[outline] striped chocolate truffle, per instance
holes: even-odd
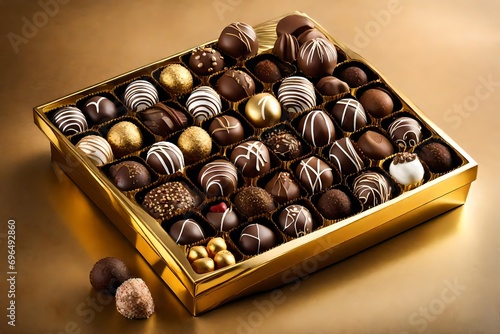
[[[147,164],[151,166],[157,173],[164,174],[172,174],[178,171],[183,169],[185,165],[184,157],[180,149],[173,143],[164,141],[161,141],[154,144],[150,148],[147,153],[146,160]]]
[[[233,163],[245,177],[255,177],[263,174],[270,170],[271,166],[269,151],[263,143],[259,141],[247,141],[235,147],[231,154],[231,160]]]
[[[191,219],[184,219],[175,222],[169,229],[169,234],[174,240],[178,244],[185,245],[194,243],[202,240],[205,238],[205,234],[202,228],[195,220]]]
[[[309,80],[303,77],[295,76],[284,78],[278,90],[278,100],[289,113],[297,113],[313,107],[316,105],[316,98],[314,86]]]
[[[415,119],[408,117],[401,117],[396,119],[389,125],[388,130],[389,135],[392,141],[398,145],[402,150],[406,150],[416,146],[421,142],[422,138],[421,126]]]
[[[332,75],[334,69],[337,63],[337,52],[334,45],[329,41],[323,38],[314,38],[307,41],[300,47],[297,62],[298,67],[306,76],[313,77],[321,77],[329,75]]]
[[[205,165],[200,171],[198,175],[198,182],[204,190],[208,197],[227,196],[237,188],[238,178],[236,167],[228,161],[221,159],[217,159]]]
[[[102,137],[95,135],[88,135],[81,139],[76,145],[76,147],[83,151],[90,160],[97,166],[101,166],[110,162],[114,160],[112,149],[108,142]]]
[[[137,112],[152,106],[159,102],[158,92],[154,86],[149,82],[145,80],[135,80],[128,85],[125,91],[124,97],[124,101],[127,107],[131,110]]]
[[[337,168],[342,175],[347,175],[358,172],[364,167],[364,163],[357,151],[352,141],[348,137],[344,137],[334,142],[331,147],[329,151],[329,159],[332,164]]]
[[[188,98],[186,102],[186,106],[188,110],[195,118],[199,123],[205,119],[210,118],[220,113],[222,108],[222,105],[220,97],[216,91],[210,87],[206,86],[202,86],[195,89]]]
[[[67,106],[62,108],[55,113],[52,119],[52,121],[59,129],[63,134],[67,136],[82,132],[88,129],[88,124],[84,115],[81,110],[75,107],[71,106]]]
[[[307,234],[313,231],[314,225],[311,213],[307,208],[301,205],[288,205],[280,214],[278,220],[279,225],[281,229],[286,235],[294,237],[299,237]]]
[[[334,176],[331,168],[323,161],[314,156],[301,160],[298,166],[296,167],[295,174],[305,188],[310,192],[314,194],[319,192],[331,186],[334,180]]]
[[[340,126],[344,131],[353,132],[363,127],[367,124],[367,117],[363,107],[358,101],[352,98],[345,98],[336,102],[331,111],[331,113]]]
[[[370,172],[365,172],[356,177],[353,183],[353,190],[354,194],[364,205],[368,207],[372,207],[383,203],[387,201],[391,198],[391,187],[387,180],[384,176],[377,172],[369,171]]]
[[[331,143],[335,140],[335,129],[334,125],[332,121],[326,113],[320,110],[313,110],[303,117],[302,118],[299,124],[299,131],[301,135],[307,142],[315,147],[325,146]]]

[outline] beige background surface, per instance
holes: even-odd
[[[500,333],[500,232],[497,209],[499,201],[498,160],[500,85],[500,26],[498,1],[314,1],[253,1],[231,0],[201,1],[63,1],[46,16],[38,1],[4,0],[0,2],[0,216],[0,332],[9,333],[349,333]],[[32,107],[217,37],[224,26],[236,20],[255,24],[299,9],[313,17],[333,35],[364,56],[479,162],[479,178],[473,184],[465,205],[292,285],[282,287],[283,297],[277,302],[272,302],[270,293],[263,293],[233,302],[198,318],[193,318],[116,228],[70,180],[51,166],[49,142],[32,122]],[[125,260],[135,274],[143,278],[150,287],[156,303],[156,314],[148,321],[130,321],[118,315],[111,300],[99,298],[90,288],[88,274],[94,262],[105,256],[117,256]],[[9,219],[16,220],[17,253],[16,328],[7,325],[7,253],[6,226]],[[39,26],[37,30],[29,31],[22,27],[34,18]],[[25,38],[19,45],[8,39],[18,38]]]

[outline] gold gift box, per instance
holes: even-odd
[[[177,245],[157,221],[150,216],[138,203],[116,188],[104,173],[78,151],[68,138],[51,122],[47,114],[55,109],[71,104],[98,92],[114,90],[116,86],[142,75],[153,76],[153,72],[169,63],[178,62],[181,56],[187,54],[190,50],[174,55],[34,108],[34,122],[44,132],[51,142],[52,158],[95,203],[124,234],[193,315],[198,315],[233,299],[259,291],[267,290],[292,281],[358,252],[464,203],[471,183],[477,176],[477,163],[450,138],[421,112],[408,98],[396,89],[372,66],[364,59],[331,36],[315,21],[317,28],[329,38],[334,44],[345,52],[348,60],[355,60],[365,64],[397,95],[407,110],[418,116],[432,132],[451,147],[462,162],[457,168],[445,174],[433,177],[418,188],[405,192],[387,202],[335,223],[326,225],[310,234],[286,242],[266,252],[243,260],[233,265],[205,274],[195,274],[186,257],[186,249]],[[281,17],[263,23],[254,27],[259,38],[259,53],[271,50],[276,39],[275,26]],[[212,44],[214,41],[202,45]]]

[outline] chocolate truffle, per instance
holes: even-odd
[[[143,187],[151,183],[151,176],[148,170],[145,166],[138,162],[134,161],[124,161],[110,167],[109,172],[113,182],[120,190],[127,191]]]
[[[300,189],[298,185],[292,180],[288,172],[278,172],[266,185],[264,189],[272,195],[274,199],[279,203],[283,203],[300,197]]]
[[[349,196],[344,192],[338,189],[331,189],[323,193],[319,199],[317,205],[318,210],[325,218],[330,219],[339,219],[344,218],[352,214],[353,209],[353,205]]]
[[[352,142],[348,137],[344,137],[334,142],[329,151],[329,159],[333,165],[337,168],[342,175],[347,175],[358,172],[364,167],[364,163],[357,151]]]
[[[227,250],[227,245],[225,241],[222,237],[214,237],[209,240],[206,247],[208,254],[208,256],[212,258],[219,252],[225,250]]]
[[[116,307],[118,312],[125,317],[131,319],[148,319],[154,312],[154,302],[150,292],[147,286],[143,280],[139,278],[130,278],[121,285],[118,288],[116,292]]]
[[[99,136],[95,135],[89,135],[84,137],[76,144],[76,148],[80,149],[96,166],[101,166],[110,162],[114,160],[113,152],[108,142],[103,138]]]
[[[332,121],[324,111],[320,110],[313,110],[306,115],[301,118],[298,129],[302,136],[307,142],[315,147],[325,146],[331,143],[335,140],[335,128]]]
[[[154,143],[148,151],[147,153],[146,160],[147,164],[151,166],[157,173],[164,174],[172,174],[178,171],[183,169],[185,165],[184,157],[180,149],[173,143],[164,141],[159,141],[161,142]]]
[[[350,98],[343,98],[335,103],[331,111],[331,113],[334,117],[337,122],[344,131],[353,132],[363,127],[367,124],[367,117],[363,107],[357,100]]]
[[[215,116],[221,112],[222,105],[220,97],[215,90],[210,87],[206,86],[202,86],[197,88],[193,91],[189,97],[186,102],[186,107],[193,116],[197,121],[198,123],[208,118]]]
[[[399,183],[405,186],[413,185],[417,184],[422,181],[425,173],[424,169],[418,157],[415,153],[403,152],[401,153],[397,153],[391,162],[389,167],[389,171],[392,177]]]
[[[213,259],[211,258],[201,258],[192,262],[191,265],[195,272],[199,274],[202,274],[214,271],[215,269],[215,263]]]
[[[276,208],[273,199],[269,193],[263,189],[258,187],[246,187],[239,191],[236,195],[233,202],[236,207],[243,215],[247,217],[251,217],[257,215],[264,214],[272,211]]]
[[[184,130],[178,138],[177,145],[183,154],[185,161],[186,165],[194,163],[203,159],[209,156],[212,150],[212,142],[209,134],[203,129],[197,126],[191,126]]]
[[[288,77],[283,80],[278,90],[278,100],[289,113],[297,113],[313,107],[316,105],[316,98],[314,86],[309,80],[303,77],[295,76]]]
[[[88,124],[84,115],[81,110],[75,107],[70,106],[59,109],[54,115],[52,121],[63,134],[67,136],[79,133],[84,131],[88,129]]]
[[[418,156],[421,158],[433,173],[443,173],[448,171],[453,168],[453,159],[450,150],[444,145],[435,141],[430,143],[426,144],[417,151]]]
[[[188,120],[185,114],[181,111],[162,103],[158,103],[153,106],[138,113],[137,115],[144,125],[155,134],[161,136],[167,136],[187,126]]]
[[[274,45],[272,52],[281,59],[290,63],[296,61],[299,50],[299,43],[295,36],[285,33],[277,38]]]
[[[296,167],[295,174],[305,188],[310,192],[314,194],[320,192],[320,191],[329,187],[333,184],[334,176],[331,168],[324,162],[316,157],[313,156],[305,159],[301,160],[298,166]]]
[[[238,145],[233,150],[231,154],[231,160],[236,167],[240,170],[244,177],[252,178],[263,174],[270,170],[271,166],[270,157],[268,149],[262,142],[251,140]]]
[[[359,99],[366,112],[367,112],[372,116],[377,118],[381,118],[388,115],[393,111],[394,107],[394,103],[391,97],[387,91],[381,88],[374,88],[364,91]]]
[[[238,180],[238,176],[236,168],[234,165],[227,161],[222,159],[218,159],[204,165],[204,166],[200,171],[198,175],[198,182],[201,186],[209,198],[210,197],[227,196],[237,188]]]
[[[250,224],[243,229],[240,236],[239,241],[239,247],[245,254],[250,255],[256,255],[266,251],[274,247],[277,243],[277,239],[275,235],[272,230],[265,226],[261,224]]]
[[[122,260],[114,257],[106,257],[95,263],[90,273],[90,283],[94,289],[104,294],[115,295],[117,288],[124,282],[130,278],[130,273],[128,268]]]
[[[391,140],[399,146],[401,150],[406,150],[416,146],[421,142],[423,136],[421,131],[422,129],[419,123],[415,119],[408,117],[401,117],[394,120],[389,126],[387,131],[389,135]]]
[[[337,52],[334,45],[328,40],[321,38],[315,38],[306,42],[300,47],[297,62],[298,67],[306,76],[313,77],[322,77],[328,75],[332,75],[334,69],[337,63]]]
[[[127,107],[131,110],[137,112],[152,106],[159,102],[159,98],[157,89],[149,82],[145,80],[135,80],[129,84],[126,88],[124,95],[124,101]]]
[[[367,207],[372,207],[383,203],[387,201],[391,198],[391,187],[386,178],[382,175],[376,172],[370,171],[361,174],[355,178],[353,185],[353,191],[355,196]]]
[[[193,50],[189,59],[189,65],[190,69],[198,75],[209,75],[216,72],[221,71],[224,67],[224,59],[218,51],[210,47],[199,47]]]
[[[184,94],[189,92],[193,87],[193,78],[191,74],[188,69],[183,66],[179,64],[169,64],[161,71],[159,79],[160,83],[170,92],[174,94]]]
[[[212,138],[220,145],[225,146],[230,145],[243,140],[245,135],[243,126],[239,120],[232,116],[222,115],[213,119],[209,127],[208,131]]]
[[[326,76],[321,78],[316,85],[317,90],[323,95],[332,96],[344,93],[349,92],[350,89],[347,83],[339,79],[332,76]]]
[[[309,233],[313,231],[314,225],[313,219],[311,214],[309,210],[305,207],[301,205],[288,205],[280,214],[278,220],[279,225],[282,231],[287,235],[293,237],[300,237]]]
[[[377,160],[381,160],[393,154],[394,153],[394,149],[390,141],[383,135],[375,131],[369,130],[362,134],[357,141],[357,145],[366,156],[371,159]]]
[[[343,81],[347,83],[352,88],[360,86],[368,83],[368,79],[367,75],[360,67],[354,66],[350,66],[341,71],[338,75],[338,78]]]
[[[191,263],[198,259],[203,258],[208,258],[208,254],[207,250],[204,246],[198,245],[197,245],[189,248],[188,254],[187,257],[189,262]]]
[[[237,59],[241,58],[244,59],[257,54],[259,45],[257,34],[251,26],[245,23],[239,22],[235,22],[225,27],[221,33],[218,40],[217,45],[220,50],[232,57]]]
[[[118,111],[115,105],[112,101],[105,97],[99,96],[94,96],[86,101],[82,111],[87,118],[91,120],[92,123],[96,124],[100,124],[115,118],[118,116]]]
[[[183,245],[190,244],[203,240],[205,236],[204,232],[200,225],[193,219],[184,219],[175,222],[169,229],[169,235],[173,238],[176,243]]]
[[[283,17],[277,24],[276,27],[276,33],[278,37],[284,34],[289,34],[293,35],[297,37],[303,32],[307,30],[311,29],[315,27],[314,23],[307,17],[299,14],[294,14]]]
[[[251,77],[245,72],[241,70],[228,69],[217,81],[217,92],[222,96],[231,101],[235,102],[245,98],[254,94],[255,92],[255,83]]]
[[[291,160],[296,158],[302,155],[302,144],[300,140],[288,131],[284,130],[278,130],[270,133],[268,137],[264,142],[270,150],[274,152],[280,159],[285,160]]]
[[[142,206],[151,216],[157,219],[163,219],[168,218],[187,210],[195,207],[195,202],[193,197],[183,184],[179,182],[168,182],[150,190],[145,196]]]
[[[141,131],[134,123],[127,121],[122,121],[117,123],[111,127],[107,134],[107,140],[112,148],[115,157],[119,158],[141,149],[143,145],[143,137]]]
[[[246,117],[251,124],[258,128],[270,127],[276,124],[280,121],[281,115],[281,107],[279,102],[274,96],[269,93],[261,93],[251,97],[245,104],[245,113]]]
[[[216,269],[220,269],[225,267],[228,266],[236,264],[236,260],[233,254],[228,250],[223,250],[216,253],[213,259],[214,260]]]
[[[317,29],[315,28],[313,28],[305,31],[298,36],[297,39],[300,45],[301,45],[312,39],[316,38],[320,38],[327,39],[326,36]]]
[[[212,205],[206,215],[206,218],[211,225],[217,230],[222,232],[226,232],[238,226],[239,222],[239,219],[235,212],[232,209],[232,207],[228,207],[223,201],[217,205]]]
[[[265,59],[258,62],[255,66],[253,72],[258,79],[264,82],[269,83],[277,81],[282,78],[280,71],[277,65],[272,61],[268,59]]]

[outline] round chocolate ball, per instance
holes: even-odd
[[[215,263],[213,259],[211,258],[201,258],[196,260],[191,263],[192,267],[196,273],[201,274],[207,273],[215,270]]]
[[[326,36],[317,29],[315,28],[311,29],[309,29],[300,34],[297,38],[298,41],[300,45],[301,45],[312,39],[317,38],[322,38],[326,40],[327,39]]]
[[[224,57],[216,50],[210,47],[199,47],[192,51],[191,55],[189,59],[189,65],[190,69],[198,75],[209,75],[216,72],[221,71],[224,67]]]
[[[194,163],[203,159],[209,156],[212,150],[212,142],[209,134],[203,129],[197,126],[191,126],[184,130],[178,138],[177,145],[183,154],[185,161],[186,165]]]
[[[361,86],[368,83],[368,77],[366,73],[360,67],[354,66],[350,66],[341,71],[338,75],[338,78],[343,81],[347,83],[352,88]]]
[[[259,44],[257,35],[254,29],[248,24],[241,22],[235,22],[225,27],[220,34],[217,45],[220,50],[232,57],[237,59],[241,58],[244,59],[256,55],[258,51]]]
[[[364,167],[364,163],[359,154],[352,141],[348,137],[344,137],[334,142],[331,147],[329,151],[329,159],[332,164],[337,168],[342,175],[347,175],[355,173],[359,171]]]
[[[272,197],[268,192],[261,188],[257,187],[246,187],[239,191],[236,195],[233,202],[238,211],[242,213],[245,217],[251,217],[257,215],[264,214],[273,211],[276,207]]]
[[[118,312],[125,317],[131,319],[148,319],[154,312],[154,302],[148,287],[142,279],[138,278],[130,278],[119,286],[116,292],[116,308]]]
[[[331,168],[324,162],[316,157],[313,156],[305,159],[301,160],[298,166],[296,167],[295,174],[305,188],[310,192],[314,194],[320,192],[320,191],[329,187],[333,184],[334,176]]]
[[[205,247],[200,245],[195,246],[191,247],[190,246],[188,253],[187,258],[190,263],[191,263],[198,259],[203,258],[208,258],[208,253]]]
[[[261,224],[254,224],[247,225],[242,231],[239,240],[239,247],[245,254],[250,255],[256,255],[266,251],[272,248],[277,245],[277,238],[272,230],[265,226]]]
[[[416,146],[421,142],[422,138],[422,128],[418,121],[412,118],[408,117],[401,117],[394,120],[389,126],[387,131],[392,141],[397,144],[400,149],[405,150],[409,149]]]
[[[195,220],[191,219],[184,219],[176,221],[169,229],[169,234],[174,240],[178,244],[185,245],[194,243],[202,240],[205,238],[205,234],[202,228]]]
[[[296,61],[299,50],[299,43],[295,36],[285,33],[277,38],[274,45],[272,52],[281,59],[290,63]]]
[[[299,186],[292,180],[288,172],[279,172],[265,185],[264,189],[271,194],[274,199],[279,203],[284,203],[297,198],[301,196]]]
[[[225,241],[222,237],[214,237],[209,240],[206,247],[209,257],[213,258],[218,252],[225,250],[227,250],[227,245]]]
[[[165,219],[181,213],[189,209],[194,208],[196,204],[194,198],[186,187],[182,183],[174,181],[176,182],[168,182],[150,190],[145,196],[142,206],[151,216],[157,219]]]
[[[307,30],[311,29],[315,27],[314,23],[307,17],[299,14],[292,14],[286,16],[278,21],[276,28],[276,33],[278,37],[284,34],[289,34],[293,35],[298,36],[303,32]]]
[[[81,110],[75,107],[70,106],[59,109],[52,118],[52,121],[56,126],[64,135],[68,136],[82,132],[88,129],[88,124],[86,119],[84,115]]]
[[[317,205],[318,210],[325,218],[334,220],[335,219],[339,219],[347,217],[353,213],[353,205],[349,196],[344,192],[338,189],[331,189],[323,193],[319,199]]]
[[[280,159],[285,160],[291,160],[296,158],[302,155],[302,144],[300,140],[288,131],[284,130],[278,130],[270,133],[268,137],[264,142],[268,148],[276,154]]]
[[[90,273],[90,283],[94,289],[104,294],[115,295],[117,288],[124,282],[130,278],[130,273],[128,268],[122,260],[114,257],[106,257],[95,263]]]
[[[313,107],[316,105],[316,96],[314,86],[309,80],[303,77],[295,76],[285,78],[282,82],[278,90],[278,100],[289,113],[297,113]]]
[[[137,112],[152,106],[159,102],[159,98],[157,89],[149,82],[145,80],[140,79],[132,82],[127,86],[124,95],[124,101],[127,107],[131,110]]]
[[[188,98],[186,102],[186,107],[196,120],[199,123],[204,120],[212,117],[220,113],[222,108],[222,103],[220,97],[216,91],[210,87],[206,86],[200,86],[194,90]]]
[[[391,198],[391,187],[388,181],[384,176],[379,173],[371,171],[369,171],[361,174],[355,178],[353,185],[353,191],[355,196],[367,207],[372,207],[383,203],[387,201]]]
[[[391,163],[389,167],[389,172],[392,177],[399,183],[405,186],[415,185],[419,183],[423,180],[425,172],[424,168],[422,164],[415,153],[403,152],[396,154]]]
[[[109,163],[114,160],[114,157],[112,149],[109,143],[103,138],[99,136],[95,135],[89,135],[82,138],[75,146],[82,151],[96,166],[101,166]]]
[[[349,92],[350,88],[347,83],[335,77],[331,76],[326,76],[321,78],[316,85],[317,90],[323,95],[332,96],[344,93]]]
[[[204,165],[204,166],[200,171],[198,175],[198,182],[201,186],[209,198],[210,197],[227,196],[237,188],[238,180],[238,176],[236,168],[234,165],[227,161],[222,159],[218,159]]]
[[[371,88],[362,93],[361,97],[359,97],[359,101],[363,106],[366,112],[368,112],[372,116],[377,118],[381,118],[386,116],[393,112],[394,107],[394,103],[389,93],[385,90],[381,88]]]
[[[254,94],[255,92],[255,83],[249,74],[243,71],[239,70],[229,69],[218,79],[216,84],[217,88],[217,92],[222,96],[231,101],[235,102],[245,98]]]
[[[184,94],[189,92],[193,87],[193,78],[189,70],[183,66],[179,64],[169,64],[161,71],[159,79],[160,83],[170,92],[174,94]]]
[[[133,123],[128,121],[122,121],[117,123],[111,127],[107,134],[107,140],[112,148],[115,157],[119,158],[132,153],[139,150],[143,147],[143,138],[141,130]]]
[[[262,142],[251,140],[237,145],[233,150],[231,154],[231,161],[238,169],[244,177],[252,178],[263,174],[270,170],[271,164],[269,152],[266,146]]]
[[[393,154],[394,153],[394,149],[390,141],[383,135],[375,131],[369,130],[360,136],[357,141],[357,145],[361,150],[364,154],[367,157],[374,160],[381,160]]]
[[[118,111],[115,105],[112,101],[105,97],[99,96],[94,96],[86,101],[82,111],[87,118],[91,120],[92,123],[96,124],[100,124],[115,118],[118,116]]]
[[[305,207],[301,205],[288,205],[280,214],[278,220],[279,225],[282,231],[287,235],[293,237],[300,237],[309,233],[313,231],[314,227],[314,224],[312,216],[309,210]]]
[[[186,115],[181,111],[162,103],[158,103],[147,109],[140,111],[137,115],[144,125],[155,134],[161,136],[167,136],[187,126],[188,122]]]
[[[233,254],[228,250],[223,250],[221,251],[220,251],[216,254],[215,255],[213,259],[215,263],[216,269],[220,269],[225,267],[228,266],[233,265],[237,262]]]
[[[207,221],[217,230],[222,232],[226,232],[231,230],[239,225],[239,219],[236,213],[232,210],[232,206],[228,207],[226,203],[222,202],[218,204],[211,206],[209,210],[206,215]]]
[[[146,157],[146,161],[149,166],[159,174],[172,174],[178,171],[183,169],[185,165],[184,158],[182,151],[173,143],[164,141],[159,141],[161,142],[154,143],[148,151]]]
[[[363,107],[357,100],[350,98],[343,98],[335,103],[331,111],[331,113],[337,122],[343,130],[349,132],[353,132],[358,130],[366,125],[368,121],[367,116]]]
[[[426,144],[417,151],[418,156],[422,159],[429,168],[431,172],[436,173],[443,173],[448,171],[453,168],[453,160],[451,152],[446,146],[440,143],[436,142],[433,142]]]
[[[282,77],[279,69],[277,65],[272,61],[268,59],[265,59],[258,62],[255,66],[253,72],[258,79],[262,81],[267,83],[271,83],[280,80]]]
[[[218,145],[225,146],[230,145],[243,140],[245,136],[244,129],[240,121],[236,118],[232,116],[223,115],[215,117],[210,124],[208,131],[211,136]]]
[[[245,113],[246,117],[251,124],[258,128],[270,127],[276,124],[280,121],[281,115],[281,107],[279,101],[272,95],[268,93],[261,93],[251,97],[247,102],[245,106]]]
[[[298,129],[304,139],[310,144],[315,147],[319,147],[327,145],[331,143],[335,140],[335,128],[333,123],[326,113],[321,110],[313,110],[306,115],[301,118]]]
[[[124,191],[128,191],[143,187],[151,183],[151,176],[147,168],[142,164],[138,162],[134,161],[124,161],[110,167],[109,172],[113,182],[119,189]]]
[[[306,76],[313,77],[321,77],[329,75],[332,75],[334,69],[337,63],[337,52],[334,45],[328,40],[321,38],[315,38],[306,42],[300,47],[297,62],[298,67]]]

